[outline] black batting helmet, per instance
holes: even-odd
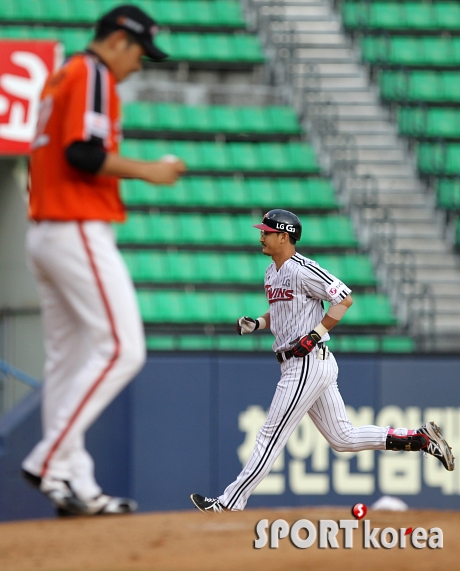
[[[254,226],[254,227],[267,232],[286,232],[290,236],[297,241],[300,240],[302,232],[302,225],[298,217],[293,213],[289,211],[281,209],[274,209],[264,215],[262,223]]]

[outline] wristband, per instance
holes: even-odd
[[[328,331],[328,330],[321,322],[316,326],[315,326],[313,330],[318,333],[321,339]]]
[[[259,323],[258,329],[265,329],[266,327],[266,321],[264,317],[258,317],[256,321]]]

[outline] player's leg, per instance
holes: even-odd
[[[66,398],[69,387],[69,380],[73,378],[90,353],[89,341],[77,317],[60,293],[41,271],[39,267],[35,267],[32,261],[31,266],[37,282],[40,295],[44,333],[46,361],[44,371],[44,381],[42,389],[42,427],[45,434]],[[54,466],[53,476],[60,479],[69,481],[77,493],[82,488],[92,497],[101,492],[100,488],[95,481],[93,463],[84,447],[84,441],[82,437],[77,436],[73,443],[69,443],[68,449],[73,458],[64,458]],[[23,463],[23,469],[35,476],[39,476],[41,468],[40,464],[34,463],[31,458],[26,458]]]
[[[373,425],[354,427],[348,417],[343,399],[341,395],[336,380],[319,397],[307,413],[334,450],[341,452],[369,450],[424,451],[437,457],[449,471],[454,469],[454,460],[450,448],[437,427],[431,423],[418,429],[412,430],[405,428],[380,427]],[[330,359],[335,361],[332,353]]]
[[[343,452],[346,451],[355,451],[377,449],[386,450],[386,440],[388,429],[371,425],[367,425],[358,427],[353,426],[348,417],[343,400],[337,385],[337,381],[334,381],[309,409],[308,414],[318,429],[334,450]]]
[[[118,394],[144,362],[145,348],[142,324],[131,280],[115,246],[112,232],[106,225],[99,223],[57,225],[50,229],[54,250],[41,261],[50,275],[54,277],[61,293],[76,315],[90,343],[89,355],[69,382],[70,386],[57,414],[51,422],[43,439],[31,454],[32,460],[42,466],[41,475],[45,477],[53,472],[59,464],[72,456],[74,444],[111,400]],[[57,234],[62,233],[59,241]]]
[[[326,389],[336,375],[334,363],[328,360],[324,361],[318,360],[314,354],[302,359],[292,359],[282,364],[282,376],[276,390],[266,421],[257,435],[255,447],[251,456],[246,465],[235,481],[228,486],[219,500],[222,505],[231,510],[243,510],[250,495],[257,486],[269,472],[293,431],[310,407]]]

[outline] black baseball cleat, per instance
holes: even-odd
[[[67,481],[51,479],[46,478],[44,481],[40,477],[22,469],[22,475],[27,482],[34,488],[42,492],[53,504],[59,517],[78,516],[108,515],[134,513],[137,509],[137,502],[131,499],[110,496],[105,494],[101,494],[88,502],[84,502],[76,495]]]
[[[73,516],[77,515],[86,516],[113,515],[120,514],[127,514],[135,512],[138,506],[136,501],[128,498],[115,497],[104,494],[100,494],[100,495],[86,503],[82,503],[82,508],[77,514],[64,508],[57,508],[57,515],[61,517]]]
[[[84,509],[85,505],[76,495],[67,481],[47,478],[43,479],[22,468],[21,474],[30,486],[38,490],[49,499],[57,510],[64,510],[70,515],[78,515]]]
[[[217,498],[212,498],[204,497],[198,494],[191,494],[190,499],[197,509],[204,513],[208,513],[213,512],[221,513],[229,510],[224,506],[223,506]]]
[[[28,471],[24,469],[21,469],[21,474],[22,476],[31,487],[36,489],[40,489],[41,481],[41,477],[35,475]]]
[[[423,434],[427,440],[427,445],[422,447],[422,451],[426,453],[434,456],[439,459],[444,466],[449,471],[453,471],[455,467],[455,459],[452,453],[452,449],[451,448],[443,437],[440,428],[433,422],[429,422],[416,431],[418,433]]]

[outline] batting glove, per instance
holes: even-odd
[[[254,332],[259,328],[260,324],[258,319],[254,319],[248,316],[245,316],[238,319],[236,323],[236,330],[239,335],[242,335]]]
[[[294,356],[298,358],[304,357],[310,353],[321,339],[321,336],[313,329],[309,334],[299,339],[292,349]]]

